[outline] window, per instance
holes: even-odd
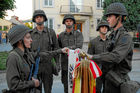
[[[103,4],[104,0],[97,0],[97,7],[98,9],[102,9],[103,8]]]
[[[4,26],[4,31],[7,30],[8,30],[8,26]]]
[[[44,0],[44,6],[47,7],[53,7],[53,0]]]
[[[99,17],[97,20],[97,26],[98,24],[99,23],[101,19]]]
[[[70,12],[80,12],[80,11],[82,7],[81,4],[82,6],[82,0],[70,0]]]
[[[45,26],[47,26],[49,28],[54,29],[54,19],[52,18],[47,18],[49,19],[45,22]]]

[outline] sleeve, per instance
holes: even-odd
[[[52,56],[53,56],[57,64],[58,62],[59,64],[59,57],[60,55],[59,54],[61,53],[61,49],[59,49],[59,45],[57,37],[55,31],[53,29],[53,35],[52,40],[54,44],[54,51],[50,51],[52,52]]]
[[[92,39],[88,44],[88,49],[87,53],[91,55],[95,54],[95,48],[94,41]]]
[[[7,63],[6,61],[7,65],[6,63],[7,67],[6,77],[8,86],[10,90],[14,90],[14,91],[27,89],[30,88],[35,87],[34,81],[30,80],[31,81],[28,81],[24,80],[26,81],[21,80],[21,76],[19,72],[19,67],[20,69],[18,62],[18,57],[17,59],[16,55],[9,55],[8,59],[7,57]]]
[[[82,32],[78,32],[80,33],[76,35],[76,48],[82,48],[83,44],[83,36]]]
[[[116,44],[114,49],[110,52],[108,52],[96,55],[93,55],[92,59],[99,62],[110,62],[115,63],[113,62],[118,63],[119,63],[127,56],[130,51],[132,51],[132,39],[130,35],[128,34],[123,34],[125,35],[121,35]]]
[[[59,45],[58,40],[56,34],[54,30],[52,30],[52,39],[54,46],[54,50],[55,50],[59,49]]]
[[[56,49],[58,50],[48,51],[42,51],[38,54],[43,58],[47,59],[52,59],[53,58],[61,53],[62,53],[61,49]],[[46,58],[46,57],[47,57],[48,58]]]
[[[61,34],[59,34],[58,39],[59,47],[62,48],[61,36]]]

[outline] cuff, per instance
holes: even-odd
[[[35,87],[35,82],[31,80],[32,81],[28,81],[29,85],[29,87]]]

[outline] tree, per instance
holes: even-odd
[[[104,14],[105,14],[107,7],[108,6],[112,3],[115,2],[119,2],[124,4],[127,10],[128,14],[126,21],[125,23],[124,21],[124,27],[129,31],[136,31],[137,29],[137,25],[140,24],[140,0],[104,0],[104,11],[105,9]],[[103,18],[105,18],[104,16]]]
[[[6,17],[6,11],[9,10],[13,10],[15,7],[14,2],[15,4],[15,0],[0,0],[0,18],[4,18],[5,15]]]

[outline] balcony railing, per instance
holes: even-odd
[[[60,14],[68,14],[69,13],[74,14],[87,15],[93,15],[93,11],[91,6],[75,5],[62,5],[60,8]]]

